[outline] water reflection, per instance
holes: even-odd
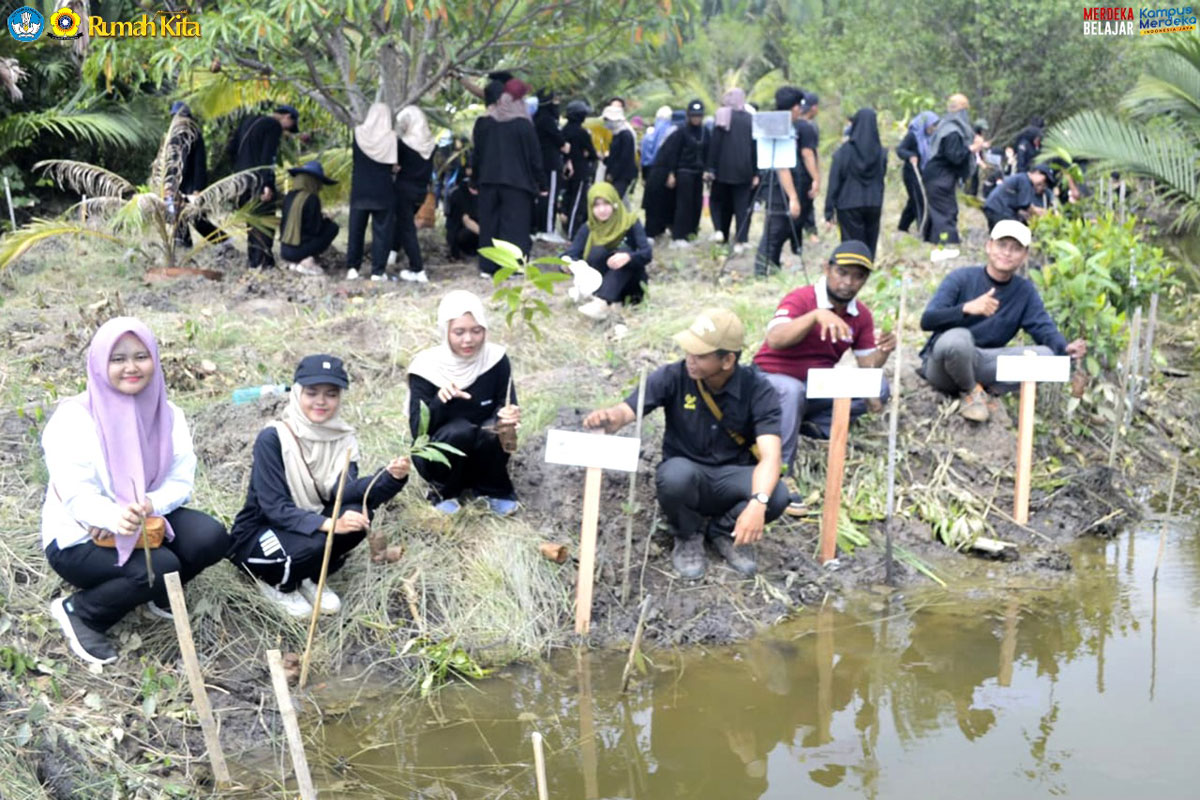
[[[455,687],[441,694],[436,705],[374,703],[322,728],[320,762],[341,766],[318,777],[327,797],[535,798],[528,734],[537,729],[546,737],[551,798],[753,798],[809,795],[896,797],[919,785],[931,796],[1005,797],[1067,793],[1079,796],[1188,797],[1195,772],[1188,753],[1200,704],[1188,675],[1200,652],[1200,545],[1193,534],[1174,533],[1156,590],[1151,584],[1154,533],[1081,546],[1073,555],[1076,575],[1061,585],[1016,584],[977,601],[940,593],[915,594],[871,607],[823,608],[740,647],[702,652],[654,652],[651,675],[636,679],[628,695],[618,693],[623,654],[567,654],[547,667],[522,669],[474,687]],[[1147,784],[1142,766],[1153,760],[1157,768]]]

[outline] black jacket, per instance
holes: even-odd
[[[733,111],[729,130],[714,126],[707,162],[707,171],[714,173],[716,180],[724,183],[737,184],[750,184],[757,173],[756,148],[752,136],[752,118],[749,112],[743,111]]]
[[[235,172],[258,167],[264,168],[256,172],[259,187],[268,187],[275,191],[275,167],[283,131],[282,126],[274,117],[265,115],[253,115],[243,120],[230,140],[229,155]]]
[[[574,179],[580,179],[590,177],[594,168],[597,156],[590,132],[579,123],[569,122],[561,129],[564,140],[571,146],[567,158],[572,165]]]
[[[437,396],[439,388],[423,377],[409,374],[408,379],[410,389],[409,414],[411,436],[419,436],[420,408],[422,403],[430,409],[430,419],[427,433],[431,436],[448,422],[462,418],[475,425],[494,424],[497,413],[507,402],[506,395],[511,374],[511,363],[506,354],[490,369],[481,375],[467,387],[460,387],[472,396],[468,399],[455,397],[447,403],[442,403]],[[512,393],[512,404],[517,404],[516,390],[514,386]]]
[[[617,181],[631,181],[637,177],[636,146],[634,135],[631,130],[625,129],[616,133],[613,137],[608,156],[605,158],[606,174],[605,180],[610,183]]]
[[[352,207],[361,209],[384,210],[391,208],[393,203],[393,184],[394,178],[392,165],[376,162],[361,151],[356,142],[352,142],[352,152],[353,156],[350,201]]]
[[[432,178],[432,153],[430,158],[424,158],[416,151],[406,145],[403,141],[398,139],[397,146],[398,163],[400,168],[396,176],[396,182],[402,181],[426,187]]]
[[[832,220],[836,209],[844,209],[868,207],[877,208],[883,205],[884,182],[887,148],[881,148],[880,157],[880,166],[874,178],[866,178],[857,172],[853,164],[851,149],[849,144],[843,144],[835,153],[831,163],[825,203],[825,220]]]
[[[641,222],[635,222],[626,233],[622,240],[613,247],[608,248],[608,254],[626,252],[631,255],[631,261],[623,268],[643,271],[653,258],[652,246]],[[578,230],[570,246],[563,254],[573,259],[587,260],[589,254],[583,253],[590,232],[588,224],[584,223]]]
[[[178,187],[180,192],[184,194],[192,194],[200,191],[207,187],[208,181],[206,162],[206,149],[204,137],[199,124],[192,120],[193,135],[188,142],[186,137],[182,137],[180,142],[184,148],[181,154],[181,168]]]
[[[472,183],[477,186],[490,185],[507,186],[535,194],[547,188],[548,176],[543,167],[540,147],[532,121],[519,119],[501,123],[486,115],[476,120],[472,136]]]
[[[301,221],[301,241],[299,246],[320,235],[323,220],[322,207],[319,196],[310,194],[300,212],[302,214]],[[295,199],[300,191],[294,190],[286,195],[283,200],[280,227],[281,236],[290,213],[292,213]]]
[[[565,141],[563,134],[558,125],[558,108],[556,104],[549,104],[539,107],[533,119],[539,142],[544,169],[548,172],[556,172],[562,169],[563,163],[561,149]]]
[[[670,172],[702,172],[705,167],[711,142],[711,135],[704,125],[694,126],[686,123],[675,128],[661,144],[655,163],[665,168]]]

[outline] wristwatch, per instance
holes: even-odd
[[[764,492],[759,492],[751,495],[750,499],[755,500],[759,502],[765,506],[769,503],[770,496]]]

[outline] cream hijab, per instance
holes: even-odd
[[[280,419],[269,424],[277,430],[280,441],[287,485],[294,505],[320,514],[326,505],[334,500],[343,462],[348,448],[351,453],[351,461],[357,461],[359,454],[357,440],[352,426],[334,416],[322,424],[312,423],[303,413],[299,404],[303,386],[295,383],[291,388],[289,402]]]
[[[391,124],[391,111],[385,103],[373,103],[369,108],[364,122],[354,128],[354,136],[356,144],[363,153],[374,161],[383,164],[397,164],[397,140]]]
[[[486,339],[483,347],[469,358],[458,356],[451,349],[448,342],[448,331],[450,322],[468,313],[472,315],[478,324],[487,329],[486,313],[481,300],[475,295],[464,290],[453,290],[445,296],[438,307],[437,322],[440,344],[420,352],[415,356],[408,369],[409,374],[422,377],[441,389],[453,384],[460,389],[465,389],[498,363],[505,356],[505,348]]]
[[[416,152],[424,159],[429,159],[436,147],[436,140],[432,134],[427,117],[418,107],[409,105],[401,109],[396,116],[396,132],[405,145]]]

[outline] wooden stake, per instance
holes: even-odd
[[[577,584],[575,630],[576,634],[586,634],[589,630],[591,617],[599,506],[602,476],[602,469],[598,467],[589,467],[586,471],[583,504],[583,515],[579,556],[579,574]]]
[[[12,231],[15,232],[16,228],[15,213],[11,194],[9,181],[6,175],[3,179],[4,183],[5,193]]]
[[[183,661],[193,698],[193,704],[198,716],[215,778],[219,785],[231,783],[231,777],[221,748],[217,726],[212,713],[196,651],[181,581],[178,572],[171,572],[164,576],[172,615]]]
[[[628,506],[625,536],[624,564],[621,591],[621,602],[623,606],[628,602],[634,515],[636,508],[636,498],[637,470],[630,473],[629,491],[627,501]],[[640,442],[644,410],[644,401],[647,371],[643,366],[640,376],[636,414],[635,436]]]
[[[621,693],[626,692],[635,665],[636,655],[640,647],[652,595],[647,595],[643,601],[637,625],[625,667],[622,674]]]
[[[1017,639],[1017,629],[1019,606],[1017,598],[1010,598],[1006,605],[1005,625],[1000,648],[1000,660],[997,678],[998,685],[1004,687],[1011,686]]]
[[[897,321],[894,329],[896,333],[895,362],[888,437],[887,487],[885,521],[885,555],[886,583],[894,586],[893,540],[893,520],[895,509],[895,487],[896,447],[898,432],[898,418],[901,386],[902,364],[902,333],[905,310],[907,280],[902,277]]]
[[[1166,521],[1160,521],[1160,535],[1159,546],[1153,576],[1152,582],[1156,584],[1160,567],[1164,556],[1167,532]],[[1181,456],[1177,456],[1173,469],[1169,490],[1166,516],[1170,518],[1173,508],[1173,504],[1175,489],[1179,471]]]
[[[548,792],[545,759],[543,747],[543,738],[541,734],[535,731],[532,735],[532,742],[534,753],[538,800],[548,800]]]
[[[1018,525],[1027,525],[1029,516],[1029,499],[1031,482],[1032,452],[1036,397],[1036,382],[1026,381],[1021,383],[1018,428],[1018,446],[1015,478],[1014,507],[1013,518]]]
[[[820,562],[823,564],[835,558],[836,554],[837,525],[839,516],[850,416],[851,398],[834,398],[827,464],[827,472],[821,533]]]
[[[302,662],[298,686],[301,690],[305,689],[311,656],[312,645],[320,611],[320,604],[329,566],[337,522],[340,513],[344,489],[351,457],[351,451],[348,447],[345,457],[333,508],[331,528],[327,536],[315,599]]]
[[[317,793],[312,781],[303,746],[303,742],[295,710],[287,684],[280,651],[274,648],[267,653],[273,689],[276,697],[300,794],[301,800],[316,800]]]

